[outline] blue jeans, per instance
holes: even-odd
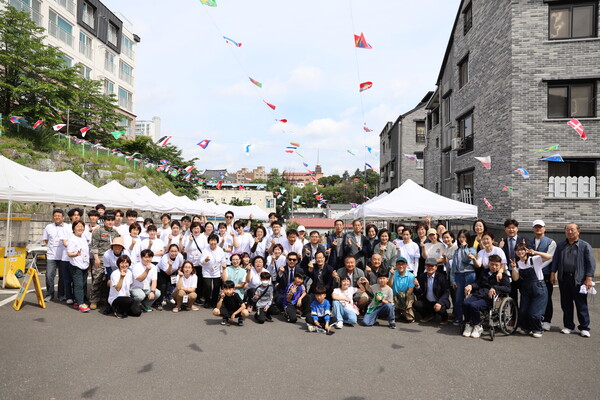
[[[57,268],[59,268],[60,260],[54,260],[48,259],[46,262],[46,286],[47,296],[53,298],[55,292],[54,287],[54,283],[57,271]]]
[[[464,312],[465,322],[474,326],[481,324],[481,312],[489,311],[493,305],[493,301],[488,297],[484,297],[472,296],[464,301]]]
[[[344,307],[339,300],[333,300],[333,315],[337,321],[342,321],[348,324],[357,324],[357,316],[355,312]]]
[[[542,325],[542,318],[545,312],[547,301],[547,292],[545,283],[542,279],[538,281],[523,281],[521,284],[521,303],[519,309],[519,321],[522,328],[527,331],[531,331],[540,333],[543,332]]]
[[[395,312],[394,305],[391,303],[380,304],[372,313],[365,314],[363,320],[363,324],[366,326],[372,326],[376,321],[378,315],[380,314],[384,317],[388,317],[390,324],[395,323]]]
[[[152,290],[148,289],[133,288],[130,292],[131,296],[137,304],[141,303],[146,309],[151,307],[155,300],[159,298],[161,294],[160,290],[158,289],[155,290],[155,297],[151,300],[147,298],[151,291]]]
[[[456,291],[455,297],[454,312],[454,322],[461,322],[463,318],[464,288],[468,285],[474,283],[476,279],[476,275],[474,271],[470,272],[456,273],[455,276],[455,281],[457,286]]]
[[[88,273],[87,269],[83,270],[73,265],[69,264],[70,274],[72,278],[73,284],[74,300],[76,304],[80,305],[87,304],[87,279]]]
[[[63,293],[63,298],[72,300],[74,299],[73,286],[73,281],[70,269],[70,263],[67,261],[60,261],[60,274],[62,275]],[[60,285],[60,278],[59,283]],[[60,291],[59,294],[60,296]]]

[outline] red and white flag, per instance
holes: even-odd
[[[86,127],[84,127],[80,129],[80,131],[82,135],[82,137],[85,137],[86,133],[92,128]]]
[[[189,173],[193,171],[196,168],[193,166],[189,166],[185,168],[185,171]]]
[[[363,128],[365,132],[370,133],[368,132],[373,132],[373,130],[369,128],[366,124],[365,122]]]
[[[570,126],[575,130],[576,130],[582,140],[586,140],[587,136],[582,125],[577,119],[573,118],[573,119],[566,123]]]
[[[487,169],[491,169],[491,156],[488,156],[484,157],[473,157],[477,160],[481,162],[483,166]]]
[[[57,124],[53,126],[53,130],[55,131],[59,131],[60,130],[67,125],[65,124]]]
[[[218,181],[216,185],[216,188],[219,190],[221,190],[223,182],[224,181]]]
[[[362,92],[369,89],[373,86],[373,83],[370,81],[365,82],[361,83],[359,87],[359,91]]]
[[[35,129],[41,125],[46,121],[43,120],[39,120],[33,125],[33,129]]]
[[[488,202],[487,198],[483,198],[483,200],[489,210],[492,210],[493,208],[493,207],[489,201]]]

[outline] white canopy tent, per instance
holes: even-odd
[[[441,196],[421,187],[412,180],[408,179],[398,188],[393,191],[387,196],[372,202],[357,210],[354,218],[362,218],[370,220],[390,220],[414,218],[422,218],[430,216],[434,219],[452,219],[477,218],[478,210],[476,206],[457,201]]]

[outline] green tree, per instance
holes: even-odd
[[[282,174],[280,174],[278,168],[274,168],[270,170],[270,171],[267,178],[267,190],[270,191],[279,191],[280,187],[284,187],[284,180]]]

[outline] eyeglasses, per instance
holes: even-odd
[[[296,258],[288,258],[288,261],[298,261],[298,259]]]
[[[230,216],[225,216],[226,219],[231,219],[234,217]]]

